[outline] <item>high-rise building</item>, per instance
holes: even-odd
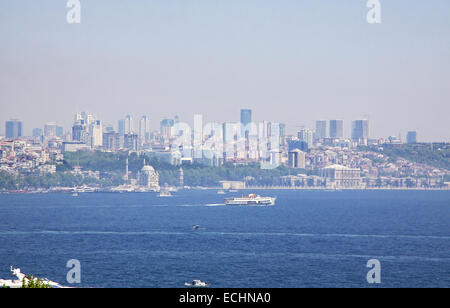
[[[360,141],[367,140],[369,137],[369,122],[366,118],[361,120],[356,120],[352,122],[352,139],[355,141]]]
[[[252,110],[248,109],[241,109],[240,112],[240,123],[244,125],[245,126],[250,123],[252,122]]]
[[[247,126],[249,124],[252,122],[252,110],[248,109],[241,109],[240,112],[240,122],[242,126],[242,132],[241,130],[242,136],[248,137],[249,130]]]
[[[103,147],[107,150],[115,151],[116,150],[120,149],[120,140],[121,142],[120,134],[113,131],[111,131],[103,133]]]
[[[38,137],[42,137],[43,135],[43,130],[40,128],[34,128],[32,132],[32,136],[36,138]]]
[[[417,132],[415,131],[411,131],[407,132],[407,134],[406,139],[408,144],[412,144],[417,143]]]
[[[171,137],[172,137],[173,129],[175,123],[173,119],[163,119],[160,123],[160,132],[164,142],[167,143],[168,143]]]
[[[289,166],[290,168],[294,168],[305,169],[306,167],[306,153],[298,149],[295,149],[289,152]]]
[[[118,122],[118,134],[119,132],[120,136],[123,136],[125,133],[125,121],[124,119],[120,119]]]
[[[245,151],[245,143],[239,142],[241,134],[241,128],[239,123],[231,122],[226,122],[222,124],[223,130],[223,137],[224,153],[226,160],[230,160],[237,159],[239,150]]]
[[[282,123],[279,124],[280,140],[280,144],[282,145],[286,145],[286,124]]]
[[[316,124],[315,139],[318,140],[322,140],[326,138],[327,138],[327,121],[325,120],[319,120],[315,122],[317,123]]]
[[[9,121],[6,121],[5,126],[5,135],[7,139],[16,139],[20,137],[22,137],[23,123],[20,121],[16,119],[13,119]]]
[[[60,138],[62,138],[64,135],[64,128],[61,126],[57,126],[56,129],[56,136]]]
[[[133,133],[129,133],[124,135],[124,148],[134,151],[138,150],[138,135]]]
[[[90,144],[91,147],[99,147],[103,145],[103,129],[101,121],[97,120],[96,120],[89,126],[89,130]]]
[[[298,149],[304,152],[307,152],[308,150],[308,145],[306,141],[293,140],[289,140],[288,143],[288,147],[289,151],[294,151],[292,150]]]
[[[79,121],[83,120],[85,125],[89,126],[91,124],[95,121],[95,117],[91,114],[87,112],[80,112],[82,113],[77,113],[74,118],[74,123],[81,122]]]
[[[86,112],[76,113],[74,120],[75,119],[72,129],[72,140],[80,142],[90,146],[94,143],[96,147],[102,145],[102,130],[100,121],[97,121],[93,115]],[[95,136],[92,135],[95,134]]]
[[[125,134],[129,134],[134,133],[134,126],[133,119],[131,115],[127,115],[125,118]]]
[[[139,133],[140,143],[141,145],[149,142],[150,138],[150,121],[148,117],[144,115],[144,116],[141,117],[139,124]]]
[[[312,131],[308,129],[301,129],[298,133],[298,139],[307,143],[308,149],[312,147],[313,145],[313,131]]]
[[[343,139],[344,137],[344,129],[343,131],[344,125],[344,121],[342,120],[330,120],[329,122],[330,126],[329,128],[330,130],[329,137],[335,139]]]
[[[106,124],[108,125],[104,125],[104,132],[114,132],[114,128],[112,124]]]
[[[74,124],[72,128],[72,140],[81,142],[85,144],[87,143],[87,139],[88,133],[86,129],[86,125],[84,120],[82,118],[81,120],[77,120]]]
[[[57,124],[52,122],[48,122],[50,123],[46,123],[44,127],[44,136],[47,138],[52,138],[57,136]]]

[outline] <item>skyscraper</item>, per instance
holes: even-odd
[[[242,130],[241,132],[242,136],[246,137],[247,139],[248,135],[249,128],[246,126],[252,122],[252,110],[248,109],[241,109],[240,112],[240,122],[242,126]]]
[[[72,140],[75,141],[80,141],[78,142],[86,143],[87,141],[87,136],[88,134],[86,130],[86,125],[84,120],[82,118],[81,120],[77,120],[74,124],[72,128]]]
[[[125,118],[125,134],[129,134],[134,133],[134,126],[133,119],[131,115],[127,115]]]
[[[97,120],[96,121],[92,123],[89,127],[90,145],[92,147],[99,147],[103,145],[103,127],[101,121]]]
[[[74,120],[75,120],[72,129],[72,140],[81,142],[88,145],[92,145],[92,134],[94,133],[95,127],[98,123],[93,115],[86,112],[76,113]],[[98,133],[96,132],[96,133],[98,137]],[[100,141],[100,146],[102,143]]]
[[[342,120],[330,120],[329,122],[330,124],[330,128],[329,126],[330,132],[330,138],[337,139],[343,139],[344,137],[343,126],[344,128],[344,121]]]
[[[290,168],[296,168],[305,169],[306,165],[306,153],[298,149],[294,149],[288,153],[288,163]]]
[[[106,124],[108,125],[104,125],[104,132],[108,133],[109,132],[114,132],[114,128],[112,124]]]
[[[142,116],[139,122],[139,135],[140,143],[141,145],[146,143],[149,141],[150,137],[150,121],[148,117],[144,115],[145,116]]]
[[[298,139],[307,143],[308,149],[310,149],[313,145],[313,133],[311,130],[307,129],[301,129],[298,133]]]
[[[125,133],[125,121],[124,119],[120,119],[118,122],[118,132],[120,136],[123,136]]]
[[[124,137],[124,148],[135,151],[138,150],[138,135],[133,133],[129,133],[131,134],[125,134]]]
[[[46,123],[44,127],[44,136],[48,138],[56,137],[57,135],[57,124],[52,122],[48,123]]]
[[[240,122],[245,126],[250,123],[252,122],[252,110],[248,109],[241,109],[240,112]]]
[[[43,134],[43,132],[41,128],[34,128],[32,132],[32,136],[35,137],[41,137]]]
[[[279,124],[280,140],[280,144],[284,145],[286,144],[285,140],[286,132],[286,124],[282,123]]]
[[[411,131],[407,132],[407,138],[406,136],[407,142],[409,144],[417,143],[417,132],[415,131]]]
[[[111,150],[115,151],[116,150],[120,149],[121,143],[121,139],[120,134],[113,131],[110,131],[103,133],[103,145],[104,149]]]
[[[352,122],[352,139],[355,141],[360,141],[367,140],[369,137],[369,122],[366,118],[361,120],[356,120]]]
[[[164,140],[164,142],[169,142],[169,141],[172,136],[172,129],[174,125],[174,120],[172,119],[163,119],[160,123],[160,132]]]
[[[318,140],[322,140],[326,138],[327,138],[327,121],[325,120],[319,120],[315,122],[317,123],[316,124],[315,139]]]
[[[5,134],[6,138],[11,139],[16,139],[23,136],[22,135],[23,123],[20,121],[16,119],[13,119],[9,121],[6,121],[5,126]]]
[[[61,126],[57,126],[56,129],[56,136],[61,138],[62,136],[63,138],[64,132],[64,128]]]

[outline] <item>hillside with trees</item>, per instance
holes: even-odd
[[[382,154],[389,158],[393,162],[400,158],[402,158],[412,162],[425,164],[431,166],[438,168],[442,168],[450,170],[450,143],[436,143],[428,144],[418,143],[416,144],[384,144],[380,146],[375,146],[359,147],[359,150],[366,151],[371,151]]]

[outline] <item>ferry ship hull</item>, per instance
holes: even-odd
[[[275,202],[276,198],[272,197],[265,197],[256,196],[252,197],[232,198],[225,199],[225,205],[231,205],[250,206],[268,206],[275,205]]]

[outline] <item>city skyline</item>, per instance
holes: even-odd
[[[71,140],[77,141],[81,141],[82,137],[77,134],[74,129],[78,127],[88,127],[95,122],[102,133],[116,132],[120,135],[129,134],[137,134],[140,138],[144,137],[147,141],[151,133],[159,132],[163,132],[163,127],[170,122],[169,128],[178,122],[185,123],[193,127],[192,122],[193,119],[180,119],[178,115],[161,119],[152,119],[146,115],[142,115],[135,118],[133,115],[128,114],[121,118],[111,122],[105,122],[101,117],[95,116],[87,111],[83,111],[75,114],[75,119],[68,128],[59,125],[59,122],[47,122],[43,125],[38,127],[33,127],[30,134],[23,133],[24,129],[24,122],[20,119],[11,119],[5,122],[4,128],[6,133],[11,122],[20,124],[20,134],[15,136],[4,134],[3,137],[11,139],[19,137],[36,137],[40,136],[49,137],[62,137],[67,134],[71,135]],[[402,141],[407,141],[410,133],[418,133],[414,130],[408,130],[404,135],[398,134],[399,135],[392,134],[388,136],[375,136],[370,133],[370,120],[366,118],[362,118],[353,120],[348,123],[341,119],[321,119],[315,121],[315,127],[311,128],[296,124],[295,129],[287,129],[286,135],[293,136],[299,136],[306,131],[310,134],[308,143],[312,145],[312,140],[329,138],[334,139],[344,139],[358,141],[358,139],[386,139],[391,137],[395,137]],[[229,123],[242,124],[244,127],[251,123],[279,123],[285,127],[285,123],[277,122],[269,120],[255,121],[252,118],[253,109],[240,109],[240,116],[238,120],[234,121],[229,119],[222,122],[211,120],[210,123],[215,123],[224,124]],[[355,136],[355,123],[365,123],[365,128],[359,127],[361,136]],[[50,127],[52,132],[48,133],[49,127]],[[298,138],[303,141],[303,136]],[[202,116],[204,115],[198,114],[194,116]],[[243,130],[242,135],[246,134]],[[349,126],[348,130],[345,126]]]
[[[371,133],[375,136],[405,135],[409,131],[419,131],[421,141],[449,141],[450,91],[446,84],[450,77],[450,64],[447,60],[450,48],[450,39],[448,35],[450,4],[446,1],[433,1],[433,7],[404,0],[392,2],[383,1],[383,23],[376,25],[368,24],[365,18],[367,9],[365,1],[340,4],[329,1],[266,1],[199,2],[196,6],[191,1],[139,3],[129,7],[119,1],[83,2],[82,21],[79,25],[67,25],[65,3],[50,0],[43,3],[12,1],[0,3],[0,36],[3,40],[3,47],[0,51],[0,85],[1,123],[15,117],[24,121],[24,135],[31,135],[32,129],[49,122],[57,122],[67,129],[72,124],[70,118],[61,116],[66,112],[74,113],[86,110],[101,116],[104,122],[116,125],[116,120],[131,112],[136,120],[143,114],[158,120],[177,114],[191,120],[195,114],[203,114],[213,121],[240,120],[236,110],[246,108],[254,110],[253,118],[257,121],[270,120],[286,123],[289,134],[295,134],[299,125],[313,129],[318,119],[344,119],[344,136],[351,135],[351,121],[366,117],[372,122]],[[157,129],[159,121],[151,121],[151,130]],[[4,125],[0,125],[0,133],[4,134]]]

